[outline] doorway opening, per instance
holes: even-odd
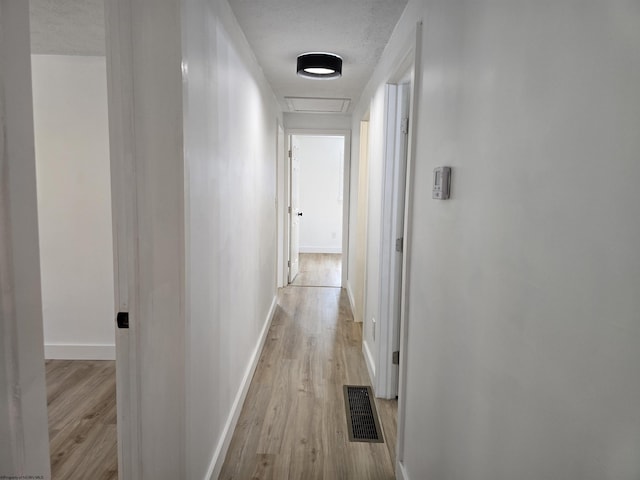
[[[330,287],[341,288],[345,283],[348,231],[348,183],[349,135],[345,132],[322,132],[297,131],[288,133],[287,184],[287,199],[286,206],[288,219],[286,268],[288,285],[301,287]]]
[[[89,15],[82,22],[69,18],[39,2],[30,4],[32,84],[40,262],[47,403],[48,407],[51,478],[68,478],[73,475],[84,477],[117,478],[118,470],[116,404],[114,279],[106,60],[104,8],[101,2],[91,2]],[[78,31],[75,37],[64,32]]]

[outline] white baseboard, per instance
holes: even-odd
[[[371,385],[375,385],[375,381],[376,379],[375,375],[376,371],[375,366],[375,362],[373,361],[373,357],[368,346],[367,342],[363,339],[362,348],[367,368],[371,382]]]
[[[275,313],[277,302],[277,295],[274,297],[268,314],[244,375],[222,433],[221,438],[215,450],[208,470],[205,479],[214,480],[219,477],[229,446],[237,424],[252,379],[255,371]]]
[[[409,477],[407,473],[403,463],[401,462],[397,462],[396,474],[398,480],[409,480]]]
[[[45,359],[74,360],[116,360],[116,351],[115,344],[45,344],[44,348],[45,352]]]
[[[363,319],[357,318],[356,313],[355,302],[350,283],[347,281],[346,289],[354,320],[355,321],[361,323]]]
[[[303,246],[299,246],[299,253],[321,253],[338,254],[342,254],[342,247],[325,247]]]

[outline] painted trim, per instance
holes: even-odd
[[[375,386],[376,370],[372,355],[367,342],[364,339],[362,345],[362,350],[364,355],[365,361],[369,375],[372,386],[376,387]],[[374,387],[374,394],[376,394]]]
[[[106,39],[108,110],[114,268],[114,312],[129,311],[132,326],[128,329],[116,329],[115,337],[116,353],[116,385],[118,478],[138,478],[142,477],[141,432],[142,427],[140,391],[141,387],[139,336],[139,326],[137,320],[140,316],[140,306],[138,300],[139,260],[136,240],[139,236],[138,207],[138,194],[134,110],[134,77],[132,9],[130,0],[115,0],[104,3]]]
[[[382,196],[382,213],[380,243],[380,253],[379,300],[378,308],[380,319],[377,358],[378,374],[376,395],[381,398],[394,399],[397,395],[399,369],[392,361],[392,352],[399,350],[400,344],[399,334],[400,326],[402,283],[403,253],[396,253],[396,239],[404,238],[404,226],[406,190],[406,179],[408,151],[408,136],[401,132],[401,122],[410,115],[410,97],[411,77],[403,83],[385,85],[384,146]],[[407,55],[410,70],[413,61],[411,53]],[[407,72],[399,74],[401,78],[407,77]]]
[[[44,344],[45,359],[68,360],[116,360],[116,348],[115,344]]]
[[[288,211],[291,203],[291,159],[288,152],[292,151],[292,141],[291,134],[285,128],[285,148],[284,171],[284,191],[282,192],[283,198],[281,202],[285,220],[284,223],[284,255],[282,259],[283,267],[283,272],[284,286],[288,285],[290,281],[290,266],[291,254],[290,250],[291,238],[291,213]]]
[[[275,312],[277,304],[277,295],[274,295],[272,303],[266,318],[256,346],[253,352],[232,406],[220,439],[214,453],[205,478],[213,480],[219,477],[234,432],[255,371],[257,367]]]
[[[352,316],[355,322],[362,323],[362,319],[356,317],[355,301],[350,283],[347,281],[346,289],[351,309],[352,313]]]
[[[288,257],[287,248],[284,241],[287,237],[287,229],[286,224],[288,221],[287,196],[285,190],[287,184],[286,179],[287,140],[283,124],[279,117],[276,121],[276,224],[277,232],[276,285],[278,289],[287,285],[288,275],[287,263]]]
[[[348,277],[349,255],[350,223],[350,219],[351,207],[350,203],[351,163],[351,129],[344,135],[343,176],[343,208],[342,247],[342,271],[341,286],[346,288]]]
[[[422,19],[416,23],[414,34],[414,63],[412,85],[410,93],[410,120],[407,159],[404,234],[404,253],[402,270],[403,274],[402,283],[400,329],[400,356],[398,398],[396,458],[399,465],[404,461],[404,446],[405,438],[407,377],[408,349],[408,335],[409,302],[411,291],[411,286],[409,281],[412,262],[412,225],[411,220],[414,208],[413,199],[414,186],[413,177],[413,172],[416,160],[416,149],[418,126],[418,112],[420,101],[420,94],[422,83]]]
[[[380,248],[378,285],[379,291],[378,305],[379,319],[378,339],[376,347],[378,374],[375,387],[376,396],[380,398],[395,398],[396,392],[391,390],[390,386],[393,366],[392,359],[394,301],[397,288],[395,275],[397,256],[395,249],[395,239],[398,235],[395,216],[397,208],[396,199],[399,183],[398,178],[396,150],[397,150],[397,136],[398,96],[399,90],[398,85],[385,84],[383,131],[384,138],[383,149],[383,173],[381,189],[381,227],[379,241]]]
[[[33,100],[31,75],[29,33],[29,5],[19,0],[3,0],[0,4],[0,129],[0,247],[0,325],[1,362],[0,389],[2,396],[0,403],[0,431],[2,436],[0,454],[0,474],[5,478],[27,478],[27,473],[37,474],[50,479],[50,466],[46,387],[43,348],[43,322],[39,249],[36,174],[34,146]]]
[[[410,480],[407,472],[405,467],[403,463],[397,460],[396,465],[396,476],[398,480]]]
[[[338,254],[342,254],[342,247],[324,247],[304,246],[306,247],[299,246],[299,253],[319,253]]]

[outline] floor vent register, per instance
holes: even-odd
[[[351,442],[371,442],[380,443],[384,442],[376,409],[374,396],[371,387],[367,386],[356,386],[344,385],[344,393],[349,439]]]

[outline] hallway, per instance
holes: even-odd
[[[640,223],[637,219],[640,202],[640,2],[527,1],[365,0],[322,2],[311,0],[0,0],[0,334],[3,344],[0,402],[0,477],[51,478],[51,453],[55,456],[54,475],[97,479],[90,464],[107,434],[88,432],[92,422],[113,435],[113,413],[97,371],[86,377],[52,371],[51,417],[47,417],[46,359],[116,358],[118,479],[124,480],[208,480],[220,478],[328,479],[477,480],[640,480]],[[345,135],[342,182],[314,180],[332,191],[332,206],[343,205],[341,287],[283,287],[298,243],[304,253],[320,246],[290,241],[292,217],[312,218],[312,210],[294,209],[292,135]],[[374,384],[376,392],[394,395],[396,384],[394,360],[399,364],[397,440],[380,445],[347,442],[342,386],[346,383]],[[64,66],[86,62],[101,86],[101,129],[63,99],[70,98],[97,114],[90,78]],[[62,401],[66,378],[80,380],[79,391],[98,394],[97,416],[80,404]],[[100,262],[113,271],[113,281],[95,271],[78,280],[65,298],[56,293],[73,265],[92,268]],[[104,280],[104,337],[87,331],[99,307],[86,287]],[[47,89],[60,82],[69,95],[49,95],[47,122],[39,122],[34,81]],[[98,229],[84,193],[97,193],[88,177],[102,180],[103,221]],[[49,202],[38,190],[48,187],[77,194],[69,205]],[[60,150],[43,171],[36,159],[43,151],[42,134]],[[65,331],[51,336],[49,298],[55,299]],[[306,64],[310,53],[330,53],[331,69]],[[70,235],[43,255],[48,230]],[[53,57],[61,57],[56,76],[37,70]],[[71,159],[72,147],[82,147],[74,168],[65,172],[60,162]],[[72,405],[91,418],[61,420]],[[87,306],[77,325],[68,324],[72,308]],[[86,235],[112,242],[113,255]],[[336,75],[321,82],[307,78],[308,73]],[[394,422],[381,402],[382,426]],[[103,149],[91,145],[100,130]],[[400,328],[390,322],[400,310]],[[68,137],[56,133],[66,123]]]
[[[299,256],[300,265],[298,274],[291,285],[299,286],[330,287],[341,287],[342,261],[342,254],[316,253],[301,253]]]
[[[390,457],[395,447],[395,401],[377,400],[377,407],[385,437],[385,443],[351,443],[348,439],[342,388],[344,384],[370,384],[362,352],[362,325],[354,322],[346,292],[338,288],[300,288],[292,286],[280,290],[277,309],[221,473],[220,479],[394,479],[393,462]]]

